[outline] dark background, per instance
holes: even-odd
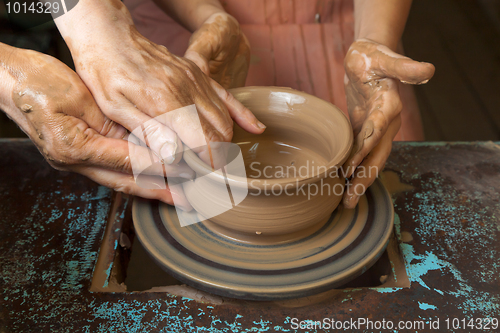
[[[406,55],[416,60],[431,62],[436,66],[436,74],[428,84],[415,88],[423,120],[426,139],[430,141],[449,141],[500,140],[500,0],[414,0],[412,9],[403,38]],[[14,25],[7,18],[2,2],[0,6],[0,42],[18,47],[32,49],[55,56],[72,67],[72,61],[68,50],[51,21],[44,25],[29,29]],[[24,133],[2,113],[0,113],[0,137],[24,137]]]

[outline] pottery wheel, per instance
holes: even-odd
[[[156,201],[136,199],[133,206],[133,217],[136,234],[144,247],[158,264],[175,278],[196,288],[219,295],[236,298],[255,300],[269,300],[286,299],[307,296],[340,286],[360,275],[373,265],[385,249],[392,229],[394,216],[392,202],[389,194],[381,182],[377,179],[361,199],[355,209],[348,210],[339,205],[326,224],[314,233],[301,239],[278,245],[255,245],[238,242],[215,233],[200,223],[184,227],[180,227],[174,207]]]

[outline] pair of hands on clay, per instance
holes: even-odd
[[[399,95],[398,86],[399,82],[407,84],[424,84],[434,75],[434,66],[428,63],[418,62],[394,52],[386,46],[367,39],[359,39],[352,44],[345,58],[345,88],[350,119],[354,134],[354,144],[352,152],[344,167],[347,177],[353,176],[347,187],[343,202],[347,208],[354,208],[358,202],[360,190],[355,188],[367,189],[374,181],[377,176],[382,170],[391,151],[393,140],[399,130],[401,123],[400,113],[402,109],[402,103]]]
[[[125,8],[118,2],[119,11],[115,11],[112,22],[118,22],[113,29],[102,29],[98,38],[79,40],[66,36],[79,76],[57,60],[38,53],[22,50],[16,50],[26,67],[17,69],[20,74],[14,84],[11,109],[16,113],[15,120],[32,139],[54,168],[80,172],[99,183],[119,191],[176,204],[186,209],[191,208],[180,189],[174,191],[142,188],[136,184],[132,175],[131,159],[148,163],[153,159],[153,165],[146,170],[150,174],[193,178],[193,172],[177,158],[181,141],[198,153],[203,160],[210,164],[210,153],[206,143],[230,141],[232,137],[232,119],[249,132],[259,134],[266,128],[221,86],[207,75],[219,80],[226,88],[243,84],[249,62],[249,46],[235,19],[222,12],[212,13],[193,35],[185,58],[174,56],[164,47],[152,43],[136,31]],[[154,120],[159,115],[192,104],[196,104],[202,129],[193,132],[192,119],[175,118],[168,125]],[[124,135],[142,125],[154,155],[146,148],[133,144],[130,151]]]
[[[89,37],[88,32],[75,25],[68,30],[63,21],[62,33],[71,51],[77,72],[85,85],[73,83],[81,88],[78,97],[89,95],[87,87],[97,103],[87,101],[84,115],[92,114],[119,129],[119,133],[123,136],[126,130],[131,131],[139,127],[148,139],[147,143],[153,154],[155,165],[147,172],[157,175],[192,177],[193,173],[179,158],[183,143],[194,150],[205,162],[211,164],[211,155],[216,155],[213,145],[211,150],[207,145],[214,142],[230,142],[232,137],[233,119],[244,129],[255,134],[263,133],[265,127],[253,114],[224,89],[244,84],[250,58],[248,41],[239,28],[237,21],[226,13],[214,12],[207,17],[193,34],[185,58],[174,56],[163,46],[152,43],[135,30],[127,10],[120,1],[103,10],[113,15],[111,21],[104,19],[97,22],[98,36]],[[148,198],[156,198],[170,204],[174,202],[187,210],[191,208],[179,187],[175,191],[142,189],[134,183],[130,162],[132,157],[125,159],[126,141],[122,140],[115,148],[112,143],[100,146],[98,153],[87,145],[65,147],[81,153],[84,149],[86,158],[95,155],[90,161],[88,169],[80,164],[76,171],[86,175],[100,183],[118,190]],[[158,116],[191,104],[196,105],[201,131],[194,120],[181,116],[166,118],[167,122],[158,121]],[[124,176],[114,183],[108,171],[94,169],[94,161],[102,162],[103,158]],[[143,147],[135,146],[135,150],[147,161],[151,161]],[[120,149],[120,155],[115,158],[107,154]],[[86,124],[96,131],[100,124]],[[85,123],[86,119],[81,117],[72,122]],[[65,75],[72,77],[77,76],[65,69]],[[67,113],[72,111],[71,105],[67,105],[68,110],[61,109]],[[58,159],[48,155],[49,161]],[[122,139],[112,135],[112,139]],[[108,3],[99,3],[104,7]]]
[[[237,101],[219,84],[205,74],[218,79],[227,87],[243,83],[240,77],[235,77],[234,72],[244,69],[243,78],[248,70],[249,58],[249,46],[236,21],[226,13],[216,12],[209,16],[193,35],[185,58],[173,55],[163,46],[154,44],[138,33],[125,6],[120,1],[88,2],[101,7],[96,9],[106,15],[97,18],[97,36],[82,23],[71,25],[72,16],[55,19],[72,53],[77,72],[91,92],[104,114],[130,131],[147,123],[150,128],[143,129],[148,135],[151,149],[168,162],[180,146],[180,140],[198,153],[203,160],[209,162],[209,154],[206,144],[196,149],[196,143],[205,142],[230,141],[232,137],[232,118],[245,129],[254,133],[261,133],[264,127],[251,113]],[[167,124],[152,121],[156,116],[193,104],[197,106],[203,133],[194,133],[190,126],[180,126],[183,121]],[[69,15],[82,14],[83,6],[79,13],[71,11]],[[242,65],[234,68],[236,61]]]
[[[159,190],[147,190],[140,187],[134,181],[130,159],[134,158],[139,161],[149,161],[148,149],[140,146],[129,146],[124,137],[127,133],[125,128],[106,117],[98,107],[89,91],[77,74],[57,59],[38,52],[10,47],[1,43],[2,63],[6,65],[1,72],[4,88],[1,92],[2,109],[11,117],[32,140],[51,166],[59,170],[78,172],[101,184],[116,190],[148,198],[170,201],[175,193]],[[176,175],[183,173],[189,175],[193,172],[185,165],[168,170]],[[152,173],[162,174],[163,165],[157,160],[153,167],[148,170]]]

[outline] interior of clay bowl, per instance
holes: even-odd
[[[288,88],[270,87],[245,87],[230,90],[234,97],[253,112],[260,121],[264,123],[267,127],[263,134],[257,135],[249,133],[235,124],[234,133],[232,142],[239,145],[245,162],[246,178],[227,173],[227,180],[231,186],[248,186],[248,182],[252,181],[252,188],[264,189],[276,184],[284,185],[289,184],[302,184],[314,181],[325,176],[342,165],[347,158],[352,147],[353,137],[350,123],[344,113],[332,104],[309,94]],[[215,172],[192,152],[188,152],[184,157],[189,166],[199,173],[223,180],[222,172]]]
[[[185,150],[184,159],[197,174],[195,181],[183,183],[184,193],[196,212],[203,217],[205,226],[220,235],[252,243],[261,242],[267,243],[286,242],[306,236],[327,222],[340,201],[344,190],[345,180],[338,171],[349,155],[353,141],[352,129],[346,116],[332,104],[310,95],[289,88],[267,87],[246,87],[231,90],[233,96],[253,112],[267,127],[263,134],[257,135],[248,133],[235,124],[232,146],[229,150],[228,167],[226,171],[214,171],[190,150]],[[240,172],[236,175],[229,166],[236,163]],[[227,198],[229,188],[232,199]]]

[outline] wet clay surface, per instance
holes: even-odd
[[[347,158],[352,146],[352,132],[349,122],[342,112],[331,104],[313,96],[292,89],[272,87],[247,87],[230,90],[234,97],[251,110],[267,127],[265,132],[259,135],[251,134],[235,125],[232,143],[239,144],[246,169],[246,179],[229,174],[227,176],[229,186],[248,189],[248,194],[243,201],[230,210],[211,218],[211,222],[233,231],[250,235],[258,242],[257,236],[275,236],[290,234],[290,239],[294,238],[293,233],[309,228],[326,220],[337,206],[343,193],[344,179],[338,175],[338,170]],[[184,190],[189,201],[197,212],[204,215],[215,207],[224,205],[219,198],[223,198],[226,191],[226,183],[209,175],[206,179],[198,179],[185,185]],[[185,160],[195,171],[200,161],[185,154]]]
[[[308,176],[314,172],[320,170],[324,172],[328,161],[321,155],[310,149],[292,145],[286,141],[284,142],[278,141],[286,138],[267,133],[261,135],[249,138],[240,138],[239,146],[242,151],[248,178],[253,179],[295,178],[301,175]]]
[[[396,219],[395,232],[399,240],[402,232],[411,233],[413,240],[398,244],[398,250],[404,256],[411,287],[407,288],[364,288],[333,291],[319,304],[297,303],[297,307],[269,302],[253,306],[250,302],[237,304],[218,300],[211,304],[194,300],[204,298],[185,294],[186,298],[167,293],[93,293],[88,291],[107,218],[111,208],[111,193],[80,175],[52,170],[29,140],[1,141],[0,150],[3,157],[0,161],[0,209],[2,213],[0,240],[0,267],[3,285],[1,298],[0,325],[5,332],[39,331],[150,332],[165,330],[191,333],[217,331],[242,332],[255,331],[290,332],[292,318],[318,320],[326,317],[341,320],[362,317],[380,320],[440,320],[442,326],[446,318],[497,317],[500,306],[498,254],[500,234],[497,213],[500,208],[498,196],[500,161],[500,150],[495,143],[420,143],[396,143],[386,167],[400,176],[401,182],[413,186],[412,190],[401,192],[394,196]],[[322,329],[309,329],[304,331],[320,333]]]

